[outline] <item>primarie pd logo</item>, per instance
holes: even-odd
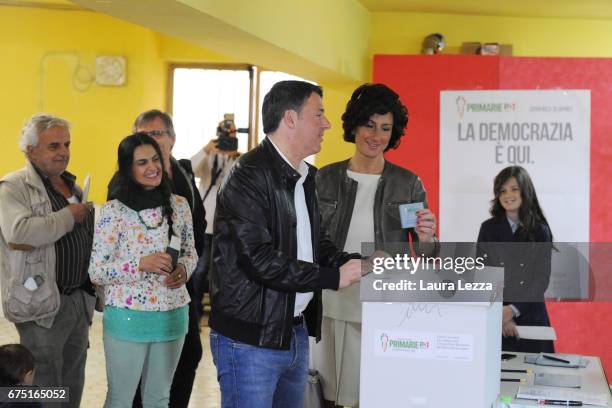
[[[428,350],[431,346],[429,336],[419,333],[395,332],[387,332],[381,331],[379,335],[379,350],[383,353],[389,353],[393,354],[399,352],[412,352]]]
[[[460,118],[462,120],[465,113],[465,110],[467,102],[463,96],[458,96],[456,100],[457,111]]]
[[[382,351],[384,352],[388,349],[389,339],[388,335],[386,333],[382,333],[380,337],[381,347]]]
[[[460,95],[455,100],[458,115],[460,119],[463,119],[466,113],[511,113],[517,111],[517,103],[515,102],[475,102],[467,103],[467,101],[464,97]]]

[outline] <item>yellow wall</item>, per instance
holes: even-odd
[[[106,194],[106,185],[116,167],[116,148],[121,138],[128,134],[134,119],[139,112],[155,107],[164,109],[166,96],[167,66],[169,61],[228,62],[224,57],[135,25],[97,13],[82,11],[64,11],[0,6],[0,47],[3,51],[5,63],[0,64],[0,88],[4,97],[0,99],[0,111],[2,115],[2,140],[5,151],[4,160],[0,161],[0,176],[23,166],[25,158],[16,145],[20,130],[26,120],[36,112],[43,111],[53,113],[68,119],[72,124],[72,146],[69,170],[82,180],[87,173],[92,174],[92,198],[97,202],[103,202]],[[91,82],[91,77],[95,71],[95,56],[106,55],[124,55],[127,60],[127,84],[120,87],[103,87]]]
[[[156,52],[156,34],[148,30],[91,12],[42,10],[43,9],[0,7],[0,46],[9,64],[0,64],[0,86],[5,97],[0,99],[0,109],[3,113],[3,145],[7,148],[6,160],[0,161],[0,174],[22,167],[25,159],[17,146],[19,131],[23,124],[33,113],[41,111],[53,113],[68,119],[72,124],[72,148],[69,169],[82,180],[86,173],[92,173],[92,197],[99,202],[105,197],[105,186],[115,166],[117,142],[128,133],[135,114],[145,106],[160,106],[163,101],[163,86],[144,85],[163,81],[163,65]],[[127,85],[122,87],[101,87],[90,81],[95,69],[95,56],[100,54],[121,55],[127,57]]]
[[[318,167],[350,157],[354,152],[354,144],[344,142],[341,116],[344,112],[347,103],[354,89],[360,85],[360,83],[350,83],[344,84],[324,83],[320,83],[324,90],[324,106],[327,116],[331,123],[332,127],[325,133],[321,151],[316,157],[315,162]]]
[[[2,140],[7,153],[0,163],[0,175],[21,167],[24,161],[16,142],[22,123],[33,113],[42,110],[64,116],[73,123],[73,148],[70,169],[81,178],[88,172],[92,172],[92,193],[96,202],[104,201],[106,183],[114,169],[117,142],[129,132],[134,117],[143,110],[155,107],[166,108],[167,65],[174,62],[249,62],[234,59],[105,15],[84,11],[60,11],[0,6],[0,46],[8,63],[0,65],[0,85],[5,97],[0,99],[3,128]],[[302,53],[319,65],[334,66],[338,71],[371,78],[369,62],[374,54],[419,54],[423,37],[432,32],[442,32],[447,38],[447,53],[456,53],[463,41],[473,41],[511,43],[517,56],[551,56],[612,57],[612,25],[604,20],[585,20],[473,16],[421,13],[369,13],[350,8],[344,0],[335,4],[334,12],[325,14],[326,20],[335,12],[343,24],[349,24],[352,18],[363,28],[363,21],[372,21],[369,29],[352,33],[367,48],[364,67],[346,67],[341,60],[355,60],[363,48],[351,49],[355,39],[348,38],[346,32],[329,30],[317,33],[317,20],[304,10],[302,14],[312,20],[312,33],[318,40],[301,44]],[[315,161],[319,166],[349,157],[354,149],[354,145],[343,142],[340,117],[353,90],[360,82],[330,83],[317,78],[308,78],[320,82],[325,90],[324,104],[333,128],[326,133],[323,149]],[[94,72],[95,55],[113,54],[126,56],[128,66],[128,85],[120,87],[103,87],[92,84],[85,90],[76,90],[88,86],[87,78]],[[289,26],[276,30],[255,18],[249,20],[250,28],[263,37],[290,30]],[[323,45],[319,56],[316,44],[322,43],[325,36],[341,35],[332,48]],[[233,15],[237,24],[246,23],[244,12]],[[277,7],[275,11],[289,17],[296,11]],[[72,84],[76,67],[81,66],[76,85]],[[230,13],[217,4],[216,13]]]

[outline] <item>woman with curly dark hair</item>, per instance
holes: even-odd
[[[362,252],[362,242],[375,243],[376,248],[382,248],[385,243],[409,242],[408,233],[415,245],[435,241],[436,217],[427,207],[426,192],[419,177],[410,171],[384,160],[384,152],[398,147],[408,121],[408,114],[397,93],[382,84],[365,84],[355,90],[342,117],[345,141],[355,144],[355,154],[349,159],[323,167],[317,174],[317,190],[323,223],[337,247],[350,252]],[[320,371],[324,396],[329,406],[337,405],[355,407],[359,403],[359,386],[361,319],[360,285],[356,284],[336,292],[323,291],[323,310],[322,341],[312,349],[316,368]],[[423,209],[417,212],[417,226],[408,230],[402,229],[399,213],[399,206],[406,203],[423,203]],[[422,245],[418,253],[428,250]]]
[[[551,271],[552,232],[540,206],[534,186],[528,173],[523,167],[516,166],[505,167],[495,178],[490,212],[492,217],[482,223],[478,237],[479,251],[487,254],[487,264],[505,267],[504,300],[502,326],[502,350],[507,351],[532,352],[554,352],[553,342],[549,340],[537,340],[519,339],[517,326],[551,326],[544,299],[544,295],[549,283]]]

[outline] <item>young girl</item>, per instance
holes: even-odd
[[[481,245],[481,251],[487,252],[489,265],[504,266],[505,273],[504,301],[502,326],[502,350],[526,352],[554,352],[553,341],[519,339],[516,326],[549,326],[550,322],[544,301],[544,292],[548,286],[551,270],[552,234],[547,220],[542,211],[532,182],[526,170],[519,166],[513,166],[503,169],[494,179],[494,198],[491,202],[491,218],[482,223],[478,238],[478,243],[505,243],[501,245]]]

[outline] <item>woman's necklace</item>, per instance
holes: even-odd
[[[160,216],[160,219],[157,225],[153,226],[151,226],[147,225],[147,224],[141,216],[139,211],[137,211],[137,215],[142,225],[144,225],[147,230],[153,230],[158,228],[163,224],[164,218],[163,216]]]

